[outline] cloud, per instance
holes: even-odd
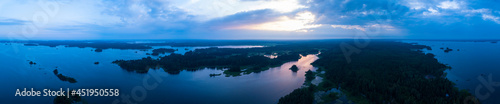
[[[426,9],[429,10],[427,12],[423,12],[423,15],[428,16],[437,15],[441,15],[441,13],[437,10],[433,8]]]
[[[460,4],[458,2],[454,1],[444,1],[442,2],[438,5],[436,6],[443,9],[459,9],[460,8]]]
[[[274,21],[265,22],[265,23],[247,25],[239,26],[240,27],[228,28],[229,29],[241,29],[256,30],[260,30],[279,31],[289,31],[306,32],[311,31],[308,29],[315,28],[316,28],[322,25],[320,24],[314,24],[315,20],[315,15],[308,11],[303,11],[305,12],[300,12],[295,15],[294,17],[282,16],[278,18]]]
[[[202,21],[203,21],[235,14],[241,12],[253,11],[258,10],[268,9],[276,11],[282,13],[289,13],[301,8],[308,8],[305,6],[300,4],[299,0],[221,0],[181,0],[177,1],[171,1],[176,7],[185,11],[189,14],[201,17],[196,19]]]
[[[498,24],[500,24],[500,17],[498,17],[491,15],[483,14],[482,17],[483,20],[489,20],[494,22]]]
[[[219,29],[225,29],[239,27],[239,26],[252,24],[261,23],[272,21],[275,21],[284,15],[273,10],[265,9],[264,10],[260,10],[244,12],[241,12],[221,18],[212,19],[212,20],[202,23],[201,24],[202,28]]]
[[[20,20],[16,19],[4,19],[0,18],[0,26],[3,25],[23,25],[29,21]]]
[[[364,28],[359,25],[331,25],[331,27],[335,28],[350,29],[355,29],[363,31],[365,31],[365,28]]]
[[[117,17],[119,17],[122,23],[132,24],[135,25],[143,23],[156,22],[172,22],[188,20],[194,18],[194,16],[187,14],[186,11],[174,6],[169,2],[165,1],[147,0],[123,0],[118,2],[116,1],[106,1],[97,6],[106,7],[100,12],[106,15]]]
[[[350,2],[350,0],[344,0],[343,2],[342,0],[342,4],[341,2],[342,6]]]
[[[487,13],[491,13],[491,10],[490,9],[480,8],[482,9],[477,9],[463,10],[460,12],[465,13],[479,13],[483,14]]]
[[[417,10],[426,8],[425,4],[421,2],[417,1],[410,1],[412,2],[408,2],[408,7],[410,7],[412,9]]]
[[[363,31],[365,31],[369,29],[377,29],[389,31],[393,31],[397,29],[396,28],[390,25],[376,24],[369,24],[367,25],[362,26],[358,25],[331,25],[331,27],[335,28],[339,28],[353,30],[353,29]]]

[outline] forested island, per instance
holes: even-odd
[[[293,65],[290,69],[291,71],[296,72],[299,70],[297,66],[295,65]]]
[[[157,49],[152,50],[152,54],[151,55],[156,56],[160,55],[159,54],[172,53],[176,51],[178,51],[170,48],[159,48]]]
[[[36,44],[31,44],[27,43],[29,44],[24,44],[24,46],[39,46]]]
[[[44,46],[55,47],[59,46],[70,47],[74,47],[83,48],[88,47],[98,49],[137,49],[139,50],[152,49],[152,46],[162,46],[183,47],[206,46],[212,46],[235,45],[271,45],[288,43],[288,41],[279,41],[271,40],[267,41],[259,40],[229,40],[221,41],[201,40],[197,40],[194,43],[193,40],[159,40],[151,42],[135,43],[135,41],[117,40],[94,40],[82,41],[60,40],[61,41],[54,40],[50,41],[34,40],[18,41],[20,40],[14,41],[10,41],[0,40],[0,43],[9,43],[5,45],[10,45],[10,43],[22,43],[26,46]],[[139,41],[141,40],[136,40]]]
[[[73,78],[63,75],[61,73],[60,74],[56,68],[53,72],[55,76],[56,75],[61,81],[66,81],[70,83],[76,83],[77,81]]]
[[[64,41],[60,40],[62,41],[0,41],[0,42],[17,43],[26,43],[23,45],[28,46],[45,46],[54,47],[58,46],[73,47],[77,47],[82,48],[89,47],[97,49],[144,49],[151,49],[151,47],[147,45],[143,44],[135,44],[129,43],[126,41],[100,41],[96,40],[92,41]]]

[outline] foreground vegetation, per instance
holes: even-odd
[[[170,48],[158,48],[160,49],[155,49],[151,51],[154,52],[150,55],[157,56],[161,54],[170,53],[174,53],[172,52],[178,51]]]
[[[315,87],[316,86],[312,85],[306,88],[302,88],[296,89],[290,93],[290,94],[283,97],[279,99],[279,100],[278,104],[313,104],[314,98]]]
[[[73,95],[66,95],[70,97],[62,96],[58,96],[54,98],[53,103],[56,104],[72,104],[82,102],[82,98],[78,95],[80,94],[77,94]]]

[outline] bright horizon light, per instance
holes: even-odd
[[[321,24],[314,24],[315,20],[315,15],[308,11],[304,11],[306,12],[301,12],[296,14],[296,16],[291,18],[287,16],[283,16],[279,17],[276,21],[274,21],[258,24],[247,25],[239,27],[233,28],[229,28],[232,29],[241,29],[260,30],[279,31],[287,31],[306,32],[311,31],[310,28],[316,28],[322,26]]]

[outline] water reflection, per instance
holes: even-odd
[[[258,46],[246,45],[234,46],[231,45],[227,46],[216,46],[214,47],[223,48],[261,48],[265,46]]]
[[[161,83],[159,87],[160,89],[155,89],[152,93],[148,93],[148,96],[155,96],[152,98],[147,98],[143,103],[161,103],[165,101],[169,103],[207,103],[211,104],[230,103],[265,104],[272,103],[276,103],[279,98],[288,94],[295,89],[301,87],[305,79],[305,71],[310,70],[315,70],[317,69],[310,64],[319,58],[315,55],[307,55],[296,61],[284,63],[283,65],[258,73],[253,73],[246,75],[235,77],[226,77],[220,76],[214,77],[210,77],[209,74],[216,73],[221,73],[224,71],[206,68],[198,71],[183,71],[176,75],[171,75],[159,70],[152,70],[148,73],[160,74],[165,76],[166,81]],[[300,68],[298,72],[293,72],[289,69],[292,65],[296,65]],[[154,98],[160,95],[162,100],[158,100],[161,98]],[[191,99],[197,99],[195,100],[189,100]]]
[[[278,55],[264,55],[264,57],[269,57],[267,58],[273,59],[278,57]]]

